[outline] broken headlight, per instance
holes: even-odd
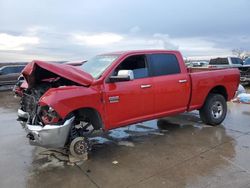
[[[42,106],[40,109],[40,114],[39,112],[40,119],[44,125],[50,124],[54,124],[58,123],[61,119],[61,118],[58,114],[52,107],[48,106]]]

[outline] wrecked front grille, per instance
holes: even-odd
[[[249,79],[250,75],[250,71],[245,71],[243,72],[242,70],[241,75],[241,77],[248,77]]]
[[[32,118],[35,117],[37,110],[37,98],[36,100],[35,96],[33,96],[24,92],[24,94],[21,100],[21,109],[29,114],[30,119],[34,119]]]

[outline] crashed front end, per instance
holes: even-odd
[[[39,146],[47,148],[63,148],[67,142],[69,137],[70,130],[74,122],[75,118],[73,115],[62,118],[49,104],[45,104],[39,100],[42,98],[42,97],[49,89],[62,87],[76,85],[85,85],[90,84],[91,78],[85,75],[84,79],[84,72],[80,71],[83,75],[80,81],[77,79],[79,75],[79,70],[74,68],[63,65],[56,65],[44,62],[39,61],[35,61],[27,65],[22,73],[27,81],[29,87],[23,91],[23,94],[21,100],[21,106],[18,110],[18,119],[23,127],[27,133],[27,137],[31,145]],[[71,73],[66,73],[66,71],[71,70]],[[78,83],[75,81],[78,80]]]
[[[20,119],[21,116],[23,120],[19,120],[27,133],[27,137],[31,145],[39,146],[47,148],[63,148],[65,145],[71,128],[74,122],[75,117],[73,116],[62,120],[58,114],[50,107],[37,105],[37,102],[32,103],[34,108],[28,107],[26,112],[21,109],[18,110],[18,115]]]

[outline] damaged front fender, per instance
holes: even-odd
[[[45,106],[46,105],[52,107],[58,114],[63,120],[67,115],[76,110],[84,108],[90,108],[94,109],[100,113],[101,114],[103,114],[103,104],[101,100],[101,93],[94,87],[89,87],[89,88],[78,86],[65,86],[67,87],[52,88],[47,91],[39,100],[38,104],[41,106]]]

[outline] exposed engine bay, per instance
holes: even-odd
[[[52,115],[47,121],[40,116],[45,114],[43,114],[43,109],[44,111],[48,111],[52,109],[47,109],[50,107],[40,107],[38,106],[38,102],[42,95],[51,88],[56,88],[62,86],[73,85],[74,83],[67,81],[66,80],[59,77],[55,78],[51,78],[43,80],[38,84],[31,88],[28,88],[23,91],[23,95],[20,102],[21,106],[21,109],[29,114],[28,123],[33,124],[40,124],[42,123],[44,125],[50,123],[55,123],[55,121],[51,121],[51,118],[56,118]],[[51,114],[46,114],[48,115],[50,115]]]

